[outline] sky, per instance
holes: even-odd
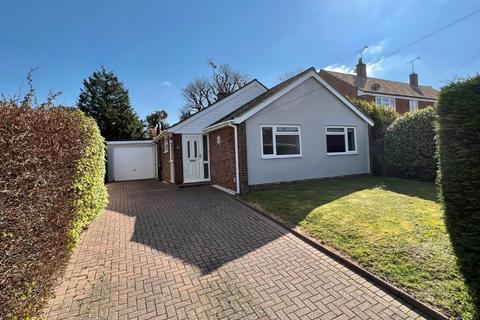
[[[226,63],[260,81],[268,87],[275,85],[282,75],[311,67],[352,72],[360,49],[368,44],[363,56],[365,62],[372,62],[480,8],[479,0],[446,1],[388,0],[275,1],[271,0],[213,1],[96,0],[70,1],[50,0],[40,1],[0,0],[0,28],[2,37],[0,43],[0,93],[10,97],[26,90],[26,75],[31,68],[38,68],[33,74],[35,86],[41,99],[50,91],[63,93],[56,102],[67,105],[75,105],[84,79],[101,66],[115,72],[129,91],[132,106],[142,119],[151,112],[163,109],[169,113],[169,123],[177,122],[179,110],[184,103],[181,90],[190,80],[211,74],[207,62],[211,58],[218,64]],[[439,88],[456,77],[475,75],[480,69],[480,12],[446,30],[368,68],[369,76],[407,82],[411,67],[407,62],[419,56],[415,66],[421,84]]]

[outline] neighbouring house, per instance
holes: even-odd
[[[314,68],[310,68],[269,89],[256,79],[209,107],[176,124],[161,132],[153,141],[158,144],[158,153],[161,163],[160,177],[164,180],[178,185],[207,182],[225,191],[232,193],[245,193],[251,188],[267,184],[293,181],[370,173],[369,144],[369,126],[373,126],[373,122],[361,112],[347,99],[319,75]]]
[[[322,70],[319,73],[322,78],[338,91],[345,96],[359,98],[374,102],[380,105],[388,106],[395,109],[402,114],[406,112],[413,111],[424,108],[428,106],[436,105],[438,98],[439,92],[430,86],[419,85],[418,78],[418,74],[412,72],[409,77],[409,83],[373,78],[367,76],[367,70],[366,65],[360,58],[356,67],[356,74],[352,74]]]

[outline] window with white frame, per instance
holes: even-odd
[[[393,108],[395,108],[395,99],[390,97],[385,97],[377,96],[375,99],[375,103],[378,105],[387,106]]]
[[[261,125],[262,151],[262,158],[277,158],[296,157],[301,156],[301,135],[300,126],[296,125]]]
[[[173,162],[173,140],[171,139],[169,139],[169,161],[172,162]]]
[[[356,136],[356,127],[343,127],[333,126],[326,128],[326,138],[327,154],[331,155],[340,154],[352,154],[357,153]]]
[[[164,140],[164,153],[167,153],[169,150],[169,144],[168,140],[170,139],[166,138]]]
[[[409,100],[409,110],[410,112],[417,111],[418,109],[418,100]]]

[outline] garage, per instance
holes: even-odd
[[[133,141],[107,141],[107,174],[109,182],[118,181],[138,180],[147,179],[152,179],[156,178],[156,145],[150,140],[137,140]]]

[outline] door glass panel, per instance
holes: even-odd
[[[194,144],[194,158],[197,158],[197,142],[195,139]]]
[[[208,163],[204,163],[203,165],[204,171],[204,179],[208,179],[209,177],[209,170]]]
[[[190,141],[187,141],[187,157],[190,158],[190,153],[191,155],[190,150]]]
[[[203,135],[203,159],[204,161],[208,161],[208,142],[207,138],[208,139],[207,135]]]

